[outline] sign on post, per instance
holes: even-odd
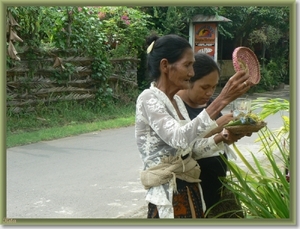
[[[194,42],[195,46],[194,47],[194,51],[195,53],[200,52],[209,54],[213,59],[215,59],[216,45],[216,38],[217,24],[215,23],[198,23],[197,25],[196,23],[194,27],[195,31]]]
[[[189,41],[193,48],[194,46],[194,53],[201,52],[209,54],[216,62],[218,59],[218,49],[217,44],[218,46],[218,23],[221,22],[227,22],[231,21],[231,20],[219,15],[217,16],[215,15],[209,16],[198,14],[200,15],[195,15],[190,22],[189,35]]]

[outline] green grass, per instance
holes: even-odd
[[[134,125],[135,119],[135,104],[133,103],[126,104],[119,102],[115,102],[105,106],[105,107],[96,106],[92,104],[62,103],[49,107],[46,106],[42,107],[33,113],[19,114],[7,114],[6,137],[6,148],[34,143],[41,141],[51,140],[95,131],[99,131],[107,129],[123,127]]]
[[[14,134],[7,134],[6,143],[7,148],[34,143],[41,141],[50,140],[71,136],[77,135],[90,132],[96,131],[100,131],[106,129],[116,128],[134,125],[135,117],[131,116],[132,117],[118,118],[110,120],[93,122],[94,123],[71,124],[66,126],[49,128],[38,130],[31,132],[26,132]]]

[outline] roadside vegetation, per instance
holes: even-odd
[[[290,172],[296,169],[291,170],[290,163],[290,128],[289,117],[283,114],[283,111],[289,111],[289,101],[277,98],[272,99],[259,98],[253,101],[252,110],[262,109],[259,115],[262,120],[273,114],[280,113],[282,120],[282,126],[273,132],[267,126],[258,132],[259,136],[255,142],[261,146],[259,152],[251,152],[251,158],[245,158],[243,154],[235,144],[232,145],[236,153],[243,163],[244,167],[238,165],[233,161],[227,160],[221,155],[229,169],[230,175],[222,181],[227,188],[235,194],[236,200],[231,200],[236,202],[242,206],[243,215],[247,218],[251,219],[274,218],[279,219],[290,218],[291,214],[290,209]],[[219,217],[225,214],[234,214],[236,210],[232,210],[230,205],[228,208],[219,213]],[[266,159],[263,163],[255,156],[258,153],[263,154]],[[220,203],[229,199],[223,198]],[[213,208],[208,210],[213,210]]]
[[[24,114],[12,114],[7,117],[7,128],[6,145],[8,148],[13,146],[24,145],[41,141],[50,140],[96,131],[100,131],[105,129],[129,126],[134,124],[135,103],[126,104],[112,100],[104,107],[95,107],[94,104],[84,104],[65,102],[49,107],[45,106],[34,113]]]

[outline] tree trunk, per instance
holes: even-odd
[[[262,50],[262,66],[263,70],[265,66],[265,55],[266,49],[266,45],[263,41]]]

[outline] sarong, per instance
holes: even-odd
[[[174,218],[204,218],[204,215],[202,205],[201,197],[199,189],[198,183],[189,183],[185,181],[178,179],[176,179],[177,185],[177,189],[178,193],[174,193],[173,196],[173,200]],[[158,210],[157,209],[156,205],[149,203],[148,206],[148,213],[147,218],[159,218]]]

